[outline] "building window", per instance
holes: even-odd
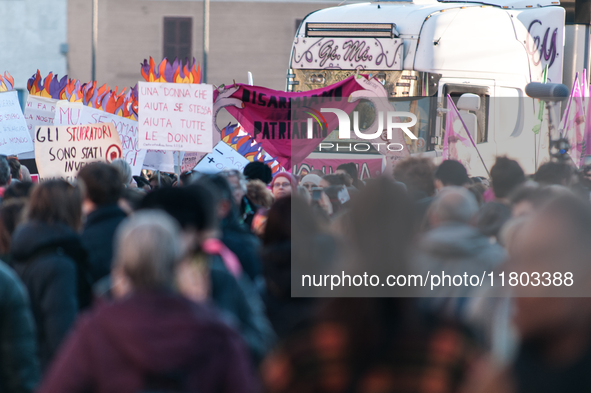
[[[192,18],[164,17],[164,24],[163,51],[163,56],[172,61],[176,58],[183,60],[186,58],[192,58]]]

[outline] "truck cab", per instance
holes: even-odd
[[[411,130],[418,139],[406,141],[410,152],[441,159],[445,120],[447,93],[451,96],[477,146],[486,168],[477,159],[469,169],[472,175],[484,175],[493,164],[496,156],[505,155],[518,160],[527,173],[532,173],[547,157],[548,134],[532,132],[540,107],[525,95],[525,86],[531,82],[541,82],[546,68],[546,82],[562,83],[565,11],[557,1],[545,0],[540,3],[529,0],[454,1],[414,0],[409,1],[384,1],[354,4],[323,9],[310,14],[302,21],[293,43],[287,82],[287,91],[305,91],[330,85],[358,72],[372,75],[385,86],[390,102],[397,110],[415,112],[418,122]]]

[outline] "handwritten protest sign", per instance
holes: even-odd
[[[57,103],[54,125],[70,125],[91,124],[111,122],[114,124],[121,140],[123,152],[123,159],[131,166],[133,175],[140,175],[147,151],[139,148],[138,135],[138,122],[78,103],[74,103],[62,100]]]
[[[84,165],[94,162],[109,162],[122,157],[121,141],[113,123],[98,123],[94,124],[63,126],[38,126],[35,135],[35,157],[39,174],[42,179],[55,178],[73,179]]]
[[[217,173],[223,171],[223,170],[236,169],[242,172],[244,168],[249,162],[246,158],[241,155],[224,142],[220,141],[214,148],[212,152],[206,155],[197,165],[194,169],[198,172],[205,173]]]
[[[0,154],[7,155],[14,155],[26,152],[32,151],[34,147],[33,141],[27,129],[27,124],[19,103],[17,91],[13,90],[6,92],[0,93]]]
[[[43,125],[49,126],[54,124],[55,111],[58,100],[51,98],[43,97],[29,94],[25,107],[24,114],[31,140],[34,141],[36,127]],[[29,159],[34,158],[34,152],[30,151],[19,155],[19,159]]]
[[[195,152],[186,152],[182,160],[181,173],[183,173],[192,170],[197,164],[207,153]]]
[[[212,151],[213,123],[213,91],[211,85],[203,84],[194,84],[139,82],[139,144],[140,148],[159,150],[169,150],[199,152],[208,152]]]

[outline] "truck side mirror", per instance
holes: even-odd
[[[460,110],[471,111],[478,111],[480,108],[480,98],[478,95],[471,93],[465,93],[460,96],[456,107]]]

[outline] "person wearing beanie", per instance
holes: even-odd
[[[314,174],[307,174],[307,175],[303,177],[300,183],[300,185],[304,187],[309,191],[314,187],[318,187],[320,182],[323,179],[319,176]]]
[[[269,166],[261,162],[256,161],[248,164],[244,167],[243,173],[247,180],[252,180],[256,179],[260,180],[267,185],[272,181],[273,177],[271,169]]]
[[[290,173],[286,172],[280,172],[276,174],[271,183],[271,190],[276,200],[279,198],[289,195],[291,195],[292,191],[296,189],[297,185],[293,177]]]

